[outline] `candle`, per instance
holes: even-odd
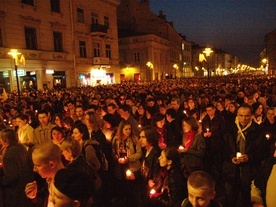
[[[155,189],[151,189],[150,191],[150,195],[154,195],[156,192],[156,190]]]
[[[131,170],[127,170],[126,172],[126,176],[129,177],[133,174],[132,173]]]
[[[179,146],[179,150],[183,150],[185,148],[182,146],[183,145]]]
[[[270,139],[270,135],[268,134],[266,134],[266,139],[269,140]]]
[[[236,155],[237,159],[238,158],[242,156],[242,153],[241,152],[237,152]]]
[[[141,128],[142,127],[139,123],[138,126],[138,128]]]
[[[5,119],[2,121],[6,122],[8,120]]]
[[[209,128],[206,129],[207,133],[209,132]]]
[[[184,109],[183,113],[187,115],[186,109],[185,111]]]
[[[35,114],[37,114],[38,110],[35,110]]]
[[[203,120],[199,120],[199,123],[203,122],[201,121]]]
[[[120,162],[124,162],[125,160],[125,158],[119,158],[118,161]]]

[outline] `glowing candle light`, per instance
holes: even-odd
[[[131,170],[127,170],[126,172],[126,176],[129,177],[133,174],[132,173]]]
[[[209,128],[206,129],[207,133],[209,132]]]
[[[237,159],[238,158],[242,156],[242,153],[241,152],[237,152],[236,155]]]
[[[268,134],[266,134],[266,139],[269,140],[270,139],[270,135]]]
[[[155,189],[151,189],[150,192],[151,195],[153,195],[157,192],[156,191]]]
[[[179,150],[183,150],[185,148],[182,146],[183,145],[179,146]]]

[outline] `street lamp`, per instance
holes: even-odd
[[[20,88],[19,84],[18,73],[17,66],[19,65],[18,56],[18,55],[22,54],[15,49],[11,49],[9,53],[8,51],[8,55],[11,55],[14,61],[15,68],[16,78],[17,85],[18,97],[18,101],[20,104]],[[20,59],[20,62],[23,62],[24,65],[25,62],[23,54]]]
[[[206,49],[202,52],[206,55],[207,59],[211,54],[213,51],[211,48],[205,48]],[[210,62],[208,59],[208,66],[207,70],[208,74],[208,88],[210,84]]]
[[[151,69],[155,68],[154,67],[153,63],[152,63],[149,61],[145,64]],[[152,79],[151,70],[150,71],[150,81]]]
[[[178,64],[174,64],[173,67],[175,70],[175,79],[176,77],[177,71],[179,68]]]

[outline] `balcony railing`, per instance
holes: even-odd
[[[91,27],[91,32],[94,32],[107,33],[107,31],[108,27],[106,25],[96,24],[92,24]]]

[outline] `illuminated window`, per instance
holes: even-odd
[[[80,8],[77,8],[77,22],[84,23],[84,10]]]
[[[111,58],[111,45],[106,45],[106,56],[107,58]]]
[[[57,52],[63,52],[63,48],[62,33],[60,32],[53,32],[54,42],[54,50]]]
[[[34,28],[25,27],[25,40],[27,49],[32,49],[36,50],[37,48],[37,40],[36,29]]]
[[[80,53],[80,57],[85,58],[87,57],[86,52],[86,45],[85,41],[79,41],[79,47]]]
[[[50,1],[51,5],[51,11],[60,13],[60,0],[52,0]]]
[[[93,43],[93,51],[94,55],[93,53],[94,57],[100,57],[100,44],[98,43]]]
[[[20,1],[24,4],[25,4],[29,5],[34,6],[34,0],[24,0]]]

